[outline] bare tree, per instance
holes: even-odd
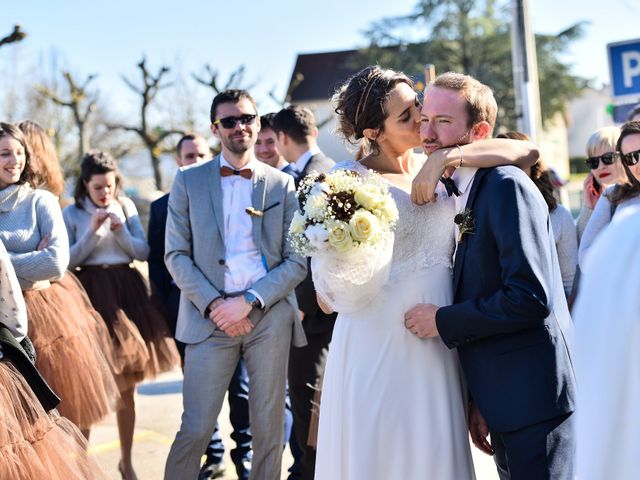
[[[205,70],[206,76],[198,75],[194,73],[192,75],[195,81],[202,85],[210,88],[217,94],[225,90],[232,88],[242,88],[249,90],[255,86],[255,82],[246,86],[242,87],[244,80],[246,69],[244,64],[233,70],[226,81],[222,83],[222,88],[220,87],[219,72],[211,67],[209,64],[205,64]]]
[[[171,86],[171,83],[161,83],[162,79],[170,70],[168,66],[162,66],[155,75],[150,72],[146,65],[146,59],[143,58],[137,65],[142,75],[142,87],[138,87],[126,77],[122,77],[127,86],[141,97],[140,118],[140,124],[136,126],[125,124],[110,124],[109,128],[118,129],[135,133],[143,142],[150,155],[156,188],[160,190],[162,186],[162,173],[160,167],[160,155],[173,150],[164,145],[164,141],[171,135],[182,135],[184,131],[177,129],[165,129],[161,127],[150,127],[149,122],[149,108],[156,98],[159,91]]]
[[[22,31],[20,25],[15,25],[12,33],[0,39],[0,47],[11,43],[15,43],[21,41],[27,36],[26,32]]]
[[[68,85],[69,93],[69,99],[64,99],[54,91],[46,86],[38,85],[34,88],[42,95],[57,105],[70,109],[77,129],[78,137],[78,158],[80,158],[90,149],[89,136],[87,131],[89,115],[96,110],[98,92],[88,93],[87,88],[90,82],[96,78],[95,74],[89,75],[81,84],[74,79],[70,72],[64,70],[62,74]]]

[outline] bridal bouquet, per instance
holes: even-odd
[[[378,246],[385,243],[392,232],[398,217],[398,211],[385,183],[379,175],[371,172],[364,176],[349,170],[339,169],[327,174],[312,173],[301,181],[297,194],[301,207],[295,214],[289,229],[289,238],[295,250],[303,256],[314,256],[315,252],[332,251],[346,253],[352,250]]]
[[[311,257],[314,285],[320,298],[335,311],[345,313],[359,309],[369,304],[388,278],[393,246],[393,232],[398,216],[398,210],[386,184],[378,174],[371,172],[362,175],[350,170],[338,169],[327,174],[313,173],[303,179],[297,192],[301,207],[295,214],[289,229],[289,239],[294,249],[301,255]]]

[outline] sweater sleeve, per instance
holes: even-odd
[[[593,212],[593,209],[590,208],[583,204],[580,210],[578,217],[576,221],[576,226],[578,242],[580,242],[583,235],[586,227]]]
[[[70,259],[69,268],[74,268],[82,265],[89,256],[96,246],[100,237],[99,233],[93,231],[89,228],[82,235],[78,236],[79,218],[81,212],[76,206],[72,205],[65,208],[63,212],[63,216],[69,240],[70,248]]]
[[[608,196],[608,192],[610,192],[611,186],[601,195],[595,207],[582,236],[579,249],[579,264],[582,270],[584,266],[585,257],[588,251],[593,244],[600,233],[611,221],[611,203]]]
[[[562,279],[564,290],[567,295],[571,293],[574,278],[578,261],[578,246],[576,228],[570,213],[564,206],[559,204],[555,213],[558,217],[560,230],[556,244],[558,258]]]
[[[9,252],[10,257],[17,276],[30,282],[35,282],[45,280],[55,280],[62,277],[69,264],[69,244],[62,214],[56,197],[48,192],[38,190],[35,205],[36,224],[40,238],[49,237],[48,244],[45,249],[22,253],[15,253]]]
[[[122,198],[123,211],[127,220],[120,229],[114,231],[114,235],[119,246],[128,254],[133,258],[140,261],[146,261],[149,255],[149,247],[145,235],[135,204],[128,198]]]

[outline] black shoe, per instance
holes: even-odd
[[[198,480],[209,480],[219,478],[224,476],[226,468],[223,462],[215,463],[210,463],[208,457],[203,466],[202,466],[198,476]]]
[[[236,463],[236,472],[239,480],[248,480],[251,470],[251,462],[248,460],[243,460],[242,462]]]

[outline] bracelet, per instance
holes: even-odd
[[[458,150],[460,157],[459,162],[456,168],[458,168],[462,167],[463,163],[463,153],[462,149],[460,145],[456,145],[456,147]]]

